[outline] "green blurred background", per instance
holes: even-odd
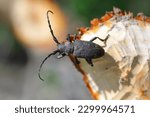
[[[21,30],[18,24],[17,27],[13,25],[14,21],[12,21],[13,17],[22,17],[24,16],[15,16],[11,14],[14,8],[13,4],[22,1],[29,1],[27,0],[0,0],[0,99],[91,99],[90,95],[82,80],[82,76],[75,68],[69,59],[66,57],[58,61],[55,56],[51,57],[44,65],[41,73],[45,80],[43,83],[40,79],[39,80],[37,75],[40,63],[48,53],[52,52],[56,47],[54,43],[48,46],[54,46],[54,48],[44,49],[43,50],[44,46],[38,46],[34,47],[28,46],[20,41],[19,41],[18,37],[13,29]],[[114,6],[119,8],[123,10],[130,11],[135,15],[140,12],[142,12],[149,17],[150,13],[150,1],[146,0],[41,0],[42,1],[47,1],[50,3],[56,4],[60,11],[65,16],[66,24],[66,28],[64,32],[60,30],[59,37],[64,37],[69,33],[73,34],[77,33],[76,28],[83,26],[88,28],[90,25],[90,21],[94,18],[99,18],[104,15],[106,11],[112,11]],[[35,25],[41,25],[37,23],[31,26],[31,29],[34,30],[33,26],[38,27]],[[60,18],[59,19],[60,23],[65,21]],[[54,13],[53,17],[55,17],[55,10],[51,9]],[[27,19],[26,19],[21,23],[26,23]],[[58,25],[58,29],[62,27],[62,25]],[[29,0],[35,2],[40,0]],[[45,31],[49,30],[48,28],[43,30]],[[36,40],[31,43],[36,43]],[[46,16],[45,21],[47,24]],[[38,31],[37,34],[41,34]],[[30,14],[33,16],[35,14]],[[26,37],[30,36],[30,32],[28,36]]]

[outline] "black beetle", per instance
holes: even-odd
[[[58,57],[57,57],[58,59],[70,54],[72,54],[75,58],[77,64],[79,64],[80,63],[78,59],[76,58],[84,58],[88,63],[88,65],[89,63],[92,67],[93,65],[92,59],[98,58],[104,56],[105,52],[103,48],[101,48],[106,46],[106,42],[109,37],[109,35],[104,39],[100,39],[99,37],[95,37],[89,41],[84,41],[75,39],[77,38],[75,34],[74,40],[75,41],[71,42],[71,37],[69,33],[68,36],[66,39],[67,41],[63,43],[60,43],[56,37],[55,36],[52,29],[49,18],[48,14],[49,12],[53,14],[53,12],[49,10],[47,12],[47,18],[50,31],[52,35],[53,39],[57,44],[58,49],[54,51],[47,56],[42,62],[39,69],[39,73],[38,74],[40,79],[43,80],[40,75],[40,71],[42,67],[42,66],[47,59],[52,55],[56,55],[54,54],[59,53]],[[95,40],[98,39],[104,42],[105,45],[104,46],[100,46],[97,44],[93,43],[94,39]]]

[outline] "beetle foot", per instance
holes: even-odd
[[[86,59],[87,63],[91,65],[93,67],[94,66],[92,60],[93,59]]]

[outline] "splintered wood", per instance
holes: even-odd
[[[79,59],[81,64],[77,65],[74,61],[74,59],[71,55],[71,59],[74,63],[76,67],[83,75],[83,79],[93,98],[96,99],[123,99],[127,100],[138,99],[150,99],[150,18],[145,16],[140,12],[135,18],[132,13],[123,11],[115,7],[112,12],[107,12],[103,17],[99,19],[97,18],[91,21],[91,27],[87,28],[80,28],[79,30],[80,40],[90,41],[92,38],[97,37],[104,39],[109,33],[110,37],[107,41],[107,45],[104,49],[105,51],[105,55],[98,59],[93,59],[94,66],[92,67],[83,59]],[[103,42],[97,39],[93,42],[103,46]]]

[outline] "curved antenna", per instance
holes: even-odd
[[[47,12],[47,18],[50,31],[52,35],[54,41],[58,44],[60,44],[54,34],[51,26],[48,14],[49,12],[53,14],[53,12],[49,10]]]
[[[41,80],[44,81],[43,77],[42,79],[40,74],[41,70],[41,69],[46,60],[52,55],[55,55],[58,51],[59,53],[59,50],[55,50],[54,52],[49,54],[42,62],[39,69],[38,75]]]

